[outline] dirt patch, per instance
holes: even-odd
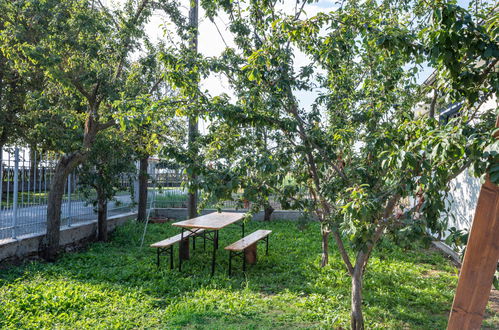
[[[494,290],[496,289],[492,288],[489,299],[488,306],[484,316],[484,321],[488,326],[483,328],[486,329],[498,329],[499,327],[499,290]],[[493,326],[491,327],[487,327],[491,325]]]
[[[499,314],[499,290],[492,289],[491,292],[488,305],[491,311],[496,312],[494,313]]]
[[[426,270],[421,273],[422,277],[426,278],[437,277],[441,274],[445,272],[437,270],[429,269],[431,270]]]

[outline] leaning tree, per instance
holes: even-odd
[[[49,195],[47,214],[47,233],[43,249],[46,260],[54,260],[57,254],[61,213],[61,204],[65,181],[71,171],[86,160],[97,136],[100,132],[116,124],[114,102],[120,99],[125,87],[124,80],[129,73],[130,54],[140,47],[140,41],[144,34],[143,25],[154,9],[161,9],[172,15],[175,23],[179,15],[175,1],[126,1],[122,9],[113,10],[103,6],[100,1],[81,0],[59,1],[52,0],[46,1],[33,0],[31,1],[12,1],[7,4],[7,21],[1,31],[2,51],[15,61],[20,69],[28,70],[32,68],[41,69],[54,88],[52,92],[75,99],[78,106],[73,109],[60,109],[63,116],[74,115],[73,127],[77,130],[81,130],[80,141],[71,152],[63,154],[57,164]],[[27,35],[25,31],[35,31]]]

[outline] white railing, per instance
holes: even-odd
[[[58,158],[55,154],[32,152],[27,148],[13,146],[15,147],[3,147],[0,153],[0,239],[15,238],[20,236],[46,232],[46,218],[48,195]],[[94,206],[84,197],[79,182],[78,169],[69,175],[66,185],[61,210],[61,226],[69,226],[86,221],[95,220],[97,216]],[[134,184],[124,177],[122,181],[122,189],[115,197],[115,201],[110,201],[108,205],[108,216],[129,212],[135,208],[135,204],[130,193],[130,186]]]

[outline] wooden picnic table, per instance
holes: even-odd
[[[228,212],[214,212],[209,214],[186,220],[173,223],[172,225],[181,228],[181,241],[183,241],[185,231],[195,234],[197,230],[203,229],[205,230],[204,235],[208,236],[205,238],[213,241],[212,265],[211,274],[213,275],[215,270],[216,252],[218,248],[218,233],[220,229],[235,223],[243,219],[245,215],[244,213]],[[183,253],[179,253],[179,271],[181,271],[182,260],[184,256],[189,254],[184,251]],[[242,237],[244,237],[244,222],[241,223],[242,231]],[[189,248],[189,244],[182,244],[182,248],[187,249]]]

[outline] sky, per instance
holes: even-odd
[[[215,18],[214,23],[205,17],[204,10],[200,7],[199,14],[199,26],[198,51],[205,56],[215,57],[220,55],[227,46],[231,47],[234,46],[231,33],[225,30],[229,19],[223,14]],[[174,30],[173,26],[165,25],[165,17],[157,13],[150,20],[145,27],[146,33],[151,40],[166,40],[169,36],[165,34],[165,30]],[[233,97],[228,84],[226,80],[219,76],[212,75],[207,79],[203,80],[201,84],[202,88],[208,90],[211,95],[214,96],[224,93]],[[328,12],[336,8],[335,1],[329,0],[321,0],[317,2],[306,6],[305,13],[301,18],[312,17],[320,12]],[[310,105],[315,98],[313,93],[300,93],[297,95],[302,106],[306,107]],[[294,13],[295,0],[286,0],[280,5],[280,9],[290,14]],[[298,67],[306,64],[309,61],[303,53],[297,52],[294,64]],[[106,0],[102,1],[104,5],[113,6],[120,5],[126,0]],[[181,10],[187,18],[189,8],[189,0],[182,0]],[[175,33],[171,31],[166,33],[172,35]]]
[[[229,21],[226,15],[222,14],[212,22],[206,18],[203,9],[199,9],[199,26],[198,51],[205,56],[219,56],[225,48],[234,46],[231,33],[226,31],[225,27]],[[235,98],[229,87],[229,84],[225,78],[213,74],[209,77],[201,82],[201,87],[209,92],[212,97],[224,93],[230,96],[234,102]],[[338,6],[337,1],[333,0],[321,0],[314,3],[305,5],[305,14],[301,18],[307,18],[315,16],[318,12],[329,12],[335,10]],[[154,15],[145,27],[148,36],[154,40],[165,40],[165,32],[164,17]],[[310,91],[299,91],[295,93],[300,106],[306,109],[312,105],[318,95],[319,90],[314,90]],[[294,63],[297,68],[310,63],[306,55],[295,49],[295,56]],[[422,84],[430,75],[434,70],[424,64],[418,75],[417,82]],[[295,11],[295,0],[285,0],[278,6],[286,13],[293,14]],[[182,0],[181,10],[188,18],[189,4],[189,0]],[[458,0],[457,4],[465,8],[469,7],[470,0]],[[199,125],[201,132],[205,132],[208,123],[200,119]],[[106,0],[122,2],[126,0]]]
[[[205,56],[219,56],[226,46],[234,46],[231,33],[226,31],[225,27],[228,22],[228,18],[224,15],[219,16],[212,22],[206,18],[203,9],[200,7],[199,16],[199,26],[198,51]],[[169,36],[164,33],[171,30],[170,35],[174,35],[174,29],[173,25],[165,25],[165,17],[157,14],[155,14],[150,20],[145,27],[146,32],[151,40],[165,40]],[[225,93],[233,97],[227,82],[223,77],[212,75],[208,78],[203,80],[201,84],[202,88],[208,90],[211,95],[214,96]],[[305,15],[301,18],[312,17],[320,12],[327,12],[335,10],[337,6],[336,1],[332,0],[322,0],[305,6]],[[307,108],[313,103],[318,91],[313,92],[303,92],[297,93],[297,97],[301,106]],[[287,13],[294,13],[295,0],[285,0],[279,7]],[[296,51],[295,66],[300,67],[310,62],[303,53]],[[425,65],[418,76],[418,82],[421,83],[434,71]],[[110,6],[120,6],[127,0],[102,0],[104,4]],[[180,8],[187,18],[189,9],[189,0],[181,0],[181,4]],[[467,8],[470,2],[469,0],[457,0],[458,5]]]
[[[199,17],[200,21],[199,26],[199,52],[206,56],[219,56],[226,46],[233,46],[233,42],[230,33],[225,30],[226,23],[228,23],[228,19],[223,15],[215,19],[214,23],[205,17],[203,9],[200,7]],[[151,40],[165,40],[165,30],[174,30],[173,26],[168,27],[165,23],[164,17],[156,13],[150,20],[145,27],[146,32]],[[213,96],[219,95],[223,93],[232,94],[226,80],[218,76],[213,75],[202,81],[202,87],[207,90]],[[315,16],[318,12],[328,12],[336,9],[335,0],[321,0],[312,4],[306,5],[306,14],[302,18]],[[301,106],[306,108],[312,104],[318,91],[313,92],[306,92],[296,93]],[[288,13],[293,13],[295,0],[285,0],[281,5],[281,9]],[[295,60],[295,65],[298,67],[308,63],[306,56],[298,51]],[[100,0],[106,6],[122,6],[126,0]],[[418,81],[423,82],[432,72],[431,68],[425,67],[419,75]],[[187,18],[189,8],[189,0],[181,0],[181,10]],[[462,7],[467,8],[469,4],[470,0],[458,0],[457,3]],[[205,131],[207,123],[200,120],[200,131]]]

